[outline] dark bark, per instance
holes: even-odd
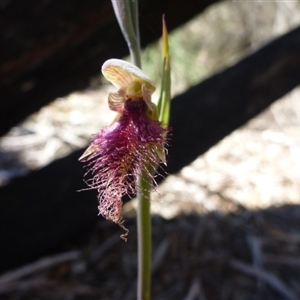
[[[0,136],[6,132],[24,118],[56,98],[64,96],[73,91],[84,89],[89,85],[90,78],[100,73],[101,66],[106,59],[114,57],[122,57],[128,54],[127,47],[116,20],[109,0],[69,1],[41,1],[37,0],[27,1],[16,1],[5,1],[0,6],[0,43],[1,47],[0,64]],[[169,0],[157,1],[144,0],[140,2],[140,22],[142,42],[143,47],[161,36],[161,24],[162,14],[166,13],[167,27],[171,30],[192,18],[217,0],[186,1],[182,10],[182,2]]]
[[[300,84],[300,27],[280,38],[226,70],[193,87],[183,94],[173,99],[171,113],[172,138],[169,153],[169,164],[167,170],[170,174],[176,172],[189,163],[229,133],[246,122],[276,100]],[[77,151],[68,157],[55,162],[41,170],[33,173],[25,178],[21,178],[0,190],[0,216],[1,256],[6,258],[5,264],[2,268],[7,267],[34,257],[54,247],[71,236],[83,230],[95,221],[97,212],[96,196],[94,192],[76,193],[77,190],[83,187],[82,178],[83,174],[82,167],[77,161],[80,155]]]

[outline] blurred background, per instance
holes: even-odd
[[[109,57],[109,51],[101,56],[91,72],[82,72],[85,58],[97,57],[105,45],[88,43],[86,37],[74,42],[74,49],[67,49],[71,39],[61,40],[51,54],[46,53],[54,43],[51,39],[42,43],[39,35],[50,30],[55,37],[82,23],[87,33],[89,28],[84,19],[93,20],[86,11],[99,5],[99,14],[95,13],[95,20],[111,10],[109,1],[92,1],[80,12],[81,5],[61,5],[54,1],[36,1],[34,20],[22,14],[22,4],[18,1],[1,1],[1,14],[20,20],[14,28],[6,17],[1,19],[2,40],[20,45],[20,49],[8,54],[9,47],[5,43],[1,72],[16,72],[10,77],[1,77],[0,94],[5,109],[13,95],[9,89],[15,83],[23,94],[34,90],[39,83],[39,77],[31,72],[46,66],[54,53],[63,59],[62,70],[56,68],[58,79],[52,91],[50,75],[43,77],[48,86],[42,85],[36,99],[44,97],[49,104],[40,102],[23,114],[23,121],[3,125],[9,127],[0,139],[0,206],[3,216],[0,226],[0,246],[3,275],[0,279],[0,299],[135,299],[136,259],[135,198],[124,204],[124,218],[130,230],[128,243],[119,238],[121,233],[118,227],[97,217],[96,192],[76,193],[84,187],[82,166],[76,161],[87,146],[91,135],[110,123],[113,117],[107,106],[107,93],[114,89],[102,78],[100,71],[102,62]],[[300,299],[300,238],[299,234],[300,200],[300,87],[300,79],[296,78],[297,84],[262,112],[228,135],[179,171],[166,177],[153,194],[152,206],[153,218],[154,259],[153,299]],[[150,7],[148,1],[141,1],[140,25],[150,32],[142,56],[143,69],[157,85],[159,91],[161,65],[160,30],[160,19],[152,18],[145,24],[146,15],[159,14],[165,9],[167,23],[171,22],[170,43],[172,63],[172,97],[179,97],[190,88],[234,66],[245,57],[253,56],[265,45],[295,29],[300,25],[300,1],[225,1],[204,3],[183,20],[171,15],[172,4],[164,0],[164,7]],[[106,29],[110,22],[117,26],[112,14],[109,21],[95,25],[111,49],[119,43],[126,47],[121,35]],[[67,87],[58,90],[57,86],[64,85],[65,70],[75,57],[79,62],[78,78],[84,78],[83,83],[76,88],[75,82],[65,78]],[[73,212],[70,223],[67,216],[73,197],[79,211],[87,200],[89,209],[78,221],[78,227],[68,228],[75,222],[78,211]],[[19,270],[25,264],[29,267],[27,272],[8,276],[13,268]],[[39,18],[46,14],[57,18],[56,22],[43,23]],[[126,50],[118,52],[114,48],[113,55],[127,60]],[[23,109],[20,96],[11,112]],[[80,57],[83,47],[88,48],[92,55]],[[74,181],[68,172],[73,172],[73,167],[79,170]],[[17,31],[19,26],[26,28],[32,24],[30,32]],[[60,175],[60,187],[50,179]],[[35,222],[31,220],[41,218],[40,209],[48,218]],[[34,58],[29,57],[28,51],[39,46],[39,51],[31,52]],[[294,39],[299,49],[300,32]],[[46,185],[54,194],[43,192]],[[74,17],[66,13],[74,7]],[[47,267],[40,259],[49,259]],[[185,144],[182,140],[181,151],[185,151]],[[173,5],[183,5],[178,1],[173,1]],[[21,71],[28,61],[30,66]],[[33,201],[34,196],[44,198]],[[229,82],[233,87],[238,82]],[[64,56],[69,51],[74,54]],[[210,135],[210,127],[205,130]],[[23,233],[18,226],[25,228]]]

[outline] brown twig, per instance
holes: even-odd
[[[156,271],[156,270],[160,265],[166,254],[168,249],[169,249],[170,244],[170,240],[171,239],[167,238],[163,240],[156,249],[153,255],[152,269],[152,273]]]
[[[299,268],[300,266],[300,257],[292,257],[285,255],[265,255],[264,254],[263,259],[266,263],[279,264],[286,265],[292,267]]]
[[[4,274],[0,277],[0,286],[3,285],[7,284],[36,272],[44,270],[64,262],[72,261],[77,260],[80,256],[80,251],[74,251],[71,251],[48,257],[43,258],[37,261],[14,270],[8,272]]]
[[[116,243],[120,241],[119,237],[117,234],[112,236],[102,243],[99,247],[95,247],[95,249],[91,252],[90,257],[88,261],[89,264],[94,264],[98,262],[105,253],[113,247]]]
[[[11,281],[7,283],[0,286],[0,295],[6,294],[11,292],[22,291],[22,292],[27,291],[33,289],[37,287],[40,289],[42,288],[49,287],[54,282],[44,277],[39,277],[37,278],[33,278],[26,280]]]
[[[191,285],[187,295],[184,299],[185,300],[194,300],[192,299],[206,300],[206,298],[204,294],[201,282],[199,278],[194,278],[194,279]]]
[[[232,259],[229,263],[230,267],[243,273],[252,276],[256,277],[265,282],[275,290],[282,295],[288,300],[297,300],[300,298],[290,289],[279,279],[274,275],[260,268],[249,265],[241,261],[236,260]]]

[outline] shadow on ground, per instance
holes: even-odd
[[[201,216],[191,215],[178,217],[171,220],[165,220],[159,217],[153,217],[153,237],[154,241],[153,266],[153,299],[194,299],[219,300],[256,299],[271,300],[300,299],[300,268],[299,253],[300,247],[299,224],[300,206],[286,205],[279,207],[274,207],[259,211],[248,211],[241,208],[237,213],[226,215],[220,212],[214,212]],[[0,299],[75,299],[123,299],[135,299],[137,261],[135,219],[128,219],[126,224],[130,231],[129,238],[127,243],[120,239],[121,229],[110,222],[100,222],[83,238],[81,237],[61,247],[61,253],[67,251],[65,258],[59,262],[55,261],[55,256],[48,257],[49,266],[43,266],[44,259],[31,266],[27,276],[13,278],[9,281],[0,278]]]

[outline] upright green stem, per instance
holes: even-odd
[[[149,181],[147,178],[147,174],[142,174],[142,175],[138,182],[139,189],[138,198],[138,208],[137,212],[138,234],[138,289],[137,300],[151,300],[151,265],[152,247],[151,243],[152,241],[151,232],[152,228],[151,226],[150,203],[150,193],[151,187]],[[164,60],[163,65],[163,71],[162,88],[158,104],[158,109],[161,123],[162,122],[167,128],[169,120],[171,87],[169,51],[168,38],[168,34],[164,17],[163,18],[163,56]]]
[[[137,214],[137,230],[138,252],[138,271],[137,294],[137,300],[151,300],[151,257],[152,253],[151,226],[150,201],[150,191],[151,187],[147,178],[147,174],[143,173],[138,180],[138,192],[137,197],[138,201]],[[138,24],[137,1],[133,0],[131,2],[132,14],[134,20],[133,22],[137,40],[137,44],[139,45],[139,31]],[[140,46],[137,48],[130,48],[131,60],[134,64],[141,68]]]
[[[151,227],[150,202],[150,187],[149,183],[145,179],[146,174],[144,174],[139,178],[138,183],[140,191],[138,193],[137,223],[138,235],[138,277],[137,300],[151,300],[151,256],[152,252]]]
[[[148,175],[143,173],[138,180],[138,196],[137,222],[138,234],[137,238],[138,240],[138,271],[137,294],[137,300],[151,300],[151,256],[152,252],[151,237],[151,226],[150,203],[150,193],[151,187],[148,179]],[[118,21],[124,37],[127,43],[130,53],[132,63],[141,68],[140,36],[139,33],[138,10],[138,0],[112,0],[112,4]]]
[[[137,300],[151,300],[151,255],[152,251],[151,246],[151,226],[150,203],[150,185],[148,182],[147,174],[142,174],[138,180],[138,191],[137,228],[138,236],[137,234],[138,246],[138,271],[137,294]],[[121,28],[122,28],[123,34],[127,42],[130,53],[132,63],[141,69],[140,40],[138,18],[138,4],[137,0],[125,1],[118,1],[115,5],[119,6],[124,13],[119,15],[123,20]]]
[[[132,63],[139,67],[141,67],[140,43],[138,20],[138,4],[137,0],[112,0],[112,4],[119,24],[123,35],[127,43],[130,53]]]

